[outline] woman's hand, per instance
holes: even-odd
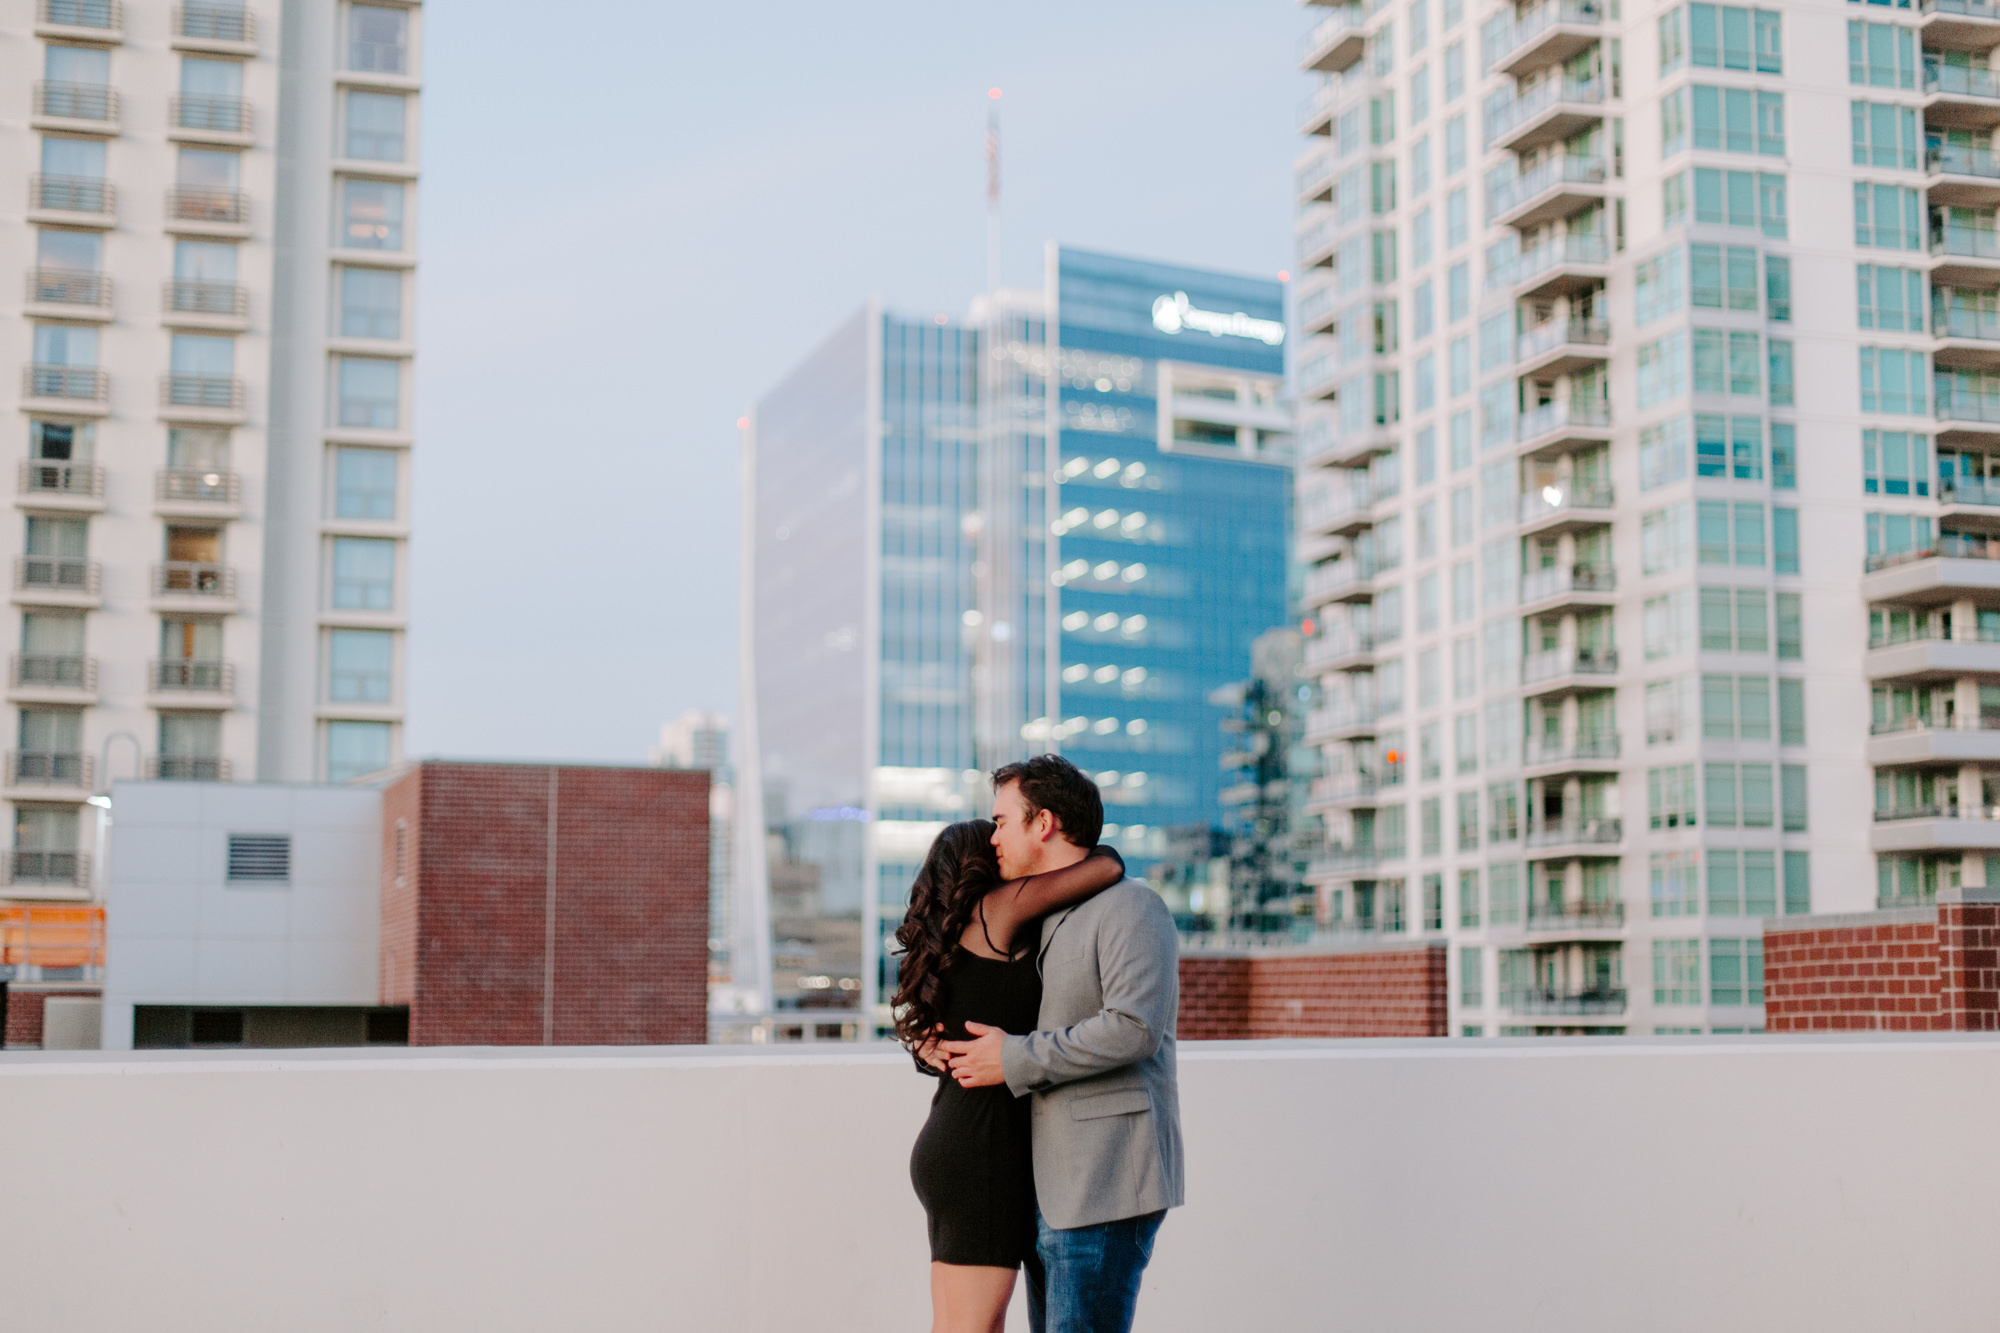
[[[916,1048],[915,1053],[920,1060],[942,1074],[950,1074],[950,1058],[941,1048],[941,1038],[944,1031],[943,1025],[939,1024],[934,1026],[929,1036]]]

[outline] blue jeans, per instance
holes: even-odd
[[[1052,1228],[1038,1212],[1036,1262],[1028,1265],[1027,1282],[1028,1321],[1033,1333],[1130,1333],[1141,1279],[1166,1212],[1162,1211],[1073,1229]]]

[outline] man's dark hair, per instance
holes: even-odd
[[[1053,815],[1065,839],[1086,851],[1098,845],[1104,821],[1102,800],[1097,785],[1070,761],[1055,754],[1045,754],[1000,766],[990,777],[995,792],[1012,783],[1018,786],[1031,818],[1044,809]]]

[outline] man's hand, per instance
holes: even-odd
[[[950,1061],[940,1048],[940,1044],[937,1034],[944,1032],[943,1024],[933,1026],[932,1033],[916,1050],[917,1057],[941,1074],[950,1074]]]
[[[968,1021],[965,1028],[974,1035],[972,1040],[939,1042],[948,1059],[950,1075],[963,1087],[969,1088],[1000,1085],[1004,1082],[1001,1051],[1005,1033],[1000,1029]]]

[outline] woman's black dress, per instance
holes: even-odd
[[[944,1075],[911,1155],[911,1176],[927,1215],[932,1261],[953,1264],[1015,1268],[1033,1255],[1036,1236],[1036,1205],[1030,1142],[1029,1099],[1015,1097],[1005,1085],[966,1089]],[[1036,1029],[1042,985],[1033,950],[1012,962],[986,958],[959,947],[944,977],[941,1011],[948,1039],[966,1040],[968,1019],[1018,1035]]]

